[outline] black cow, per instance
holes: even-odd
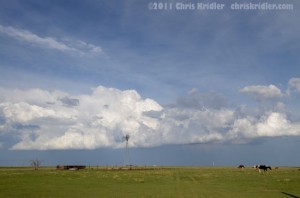
[[[268,169],[271,170],[271,167],[270,166],[262,165],[256,165],[256,169],[260,170],[259,171],[260,173],[262,169],[265,173]]]
[[[240,169],[244,169],[246,167],[243,165],[239,165],[238,168]]]

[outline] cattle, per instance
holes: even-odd
[[[271,167],[270,166],[262,165],[256,165],[255,167],[261,174],[262,169],[265,173],[268,169],[271,170]]]
[[[75,170],[84,169],[87,167],[83,165],[57,165],[56,168],[58,170]]]

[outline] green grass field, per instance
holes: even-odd
[[[147,168],[143,170],[113,170],[105,168],[95,168],[76,171],[62,170],[55,170],[55,168],[41,168],[36,171],[31,168],[3,168],[0,168],[0,197],[36,197],[40,198],[45,197],[78,197],[82,198],[87,197],[265,197],[300,197],[300,173],[299,168],[295,168],[281,167],[277,170],[273,170],[261,174],[251,168],[247,168],[243,170],[233,167],[165,167]]]

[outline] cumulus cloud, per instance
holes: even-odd
[[[222,107],[216,108],[212,105],[205,108],[194,108],[178,104],[171,107],[163,107],[153,100],[148,98],[144,99],[134,90],[122,90],[100,86],[93,89],[91,94],[73,95],[60,91],[51,92],[39,89],[23,90],[11,90],[0,88],[0,135],[4,137],[13,136],[15,142],[2,145],[11,145],[10,149],[36,149],[40,150],[55,149],[92,149],[104,147],[120,148],[124,146],[123,138],[127,133],[131,136],[129,144],[133,147],[146,147],[167,144],[183,144],[217,142],[225,142],[241,143],[254,138],[292,135],[300,136],[300,123],[290,121],[283,109],[284,104],[279,104],[281,111],[267,111],[260,114],[250,114],[237,108]],[[188,95],[197,94],[193,92]]]
[[[300,78],[292,78],[288,81],[290,82],[288,83],[291,88],[294,89],[299,93],[300,93]]]
[[[159,132],[155,129],[159,126],[158,119],[147,115],[147,112],[161,111],[162,107],[157,103],[150,99],[142,99],[140,95],[134,90],[128,90],[122,91],[117,89],[101,87],[101,86],[94,89],[90,95],[83,95],[71,96],[66,93],[57,91],[52,92],[36,89],[24,91],[16,90],[9,91],[4,89],[0,90],[7,95],[1,97],[0,110],[3,120],[1,133],[8,131],[13,131],[19,137],[20,141],[11,148],[14,149],[65,149],[80,148],[91,149],[101,147],[117,147],[121,144],[118,140],[126,134],[130,134],[137,138],[132,138],[132,145],[147,145],[153,142],[148,143],[148,139]],[[27,135],[29,128],[24,126],[34,126],[38,126],[30,131],[31,135]],[[14,95],[18,95],[18,99],[13,99]],[[6,99],[12,99],[11,101]],[[33,138],[32,132],[35,138]]]
[[[165,142],[171,144],[177,143],[178,144],[200,143],[204,143],[218,141],[222,141],[227,129],[234,118],[234,111],[227,109],[218,110],[212,109],[199,110],[189,109],[176,108],[166,109],[165,119],[163,119],[161,124],[162,128],[161,129]]]
[[[258,85],[248,86],[241,89],[240,92],[243,93],[249,94],[251,96],[255,99],[260,100],[274,99],[282,97],[283,95],[280,89],[274,85],[270,84],[272,85],[266,86]]]
[[[68,39],[64,39],[64,41],[59,41],[58,39],[51,37],[42,37],[27,30],[20,29],[12,27],[8,27],[0,25],[0,33],[2,33],[8,36],[18,40],[28,42],[28,43],[36,45],[40,47],[53,49],[65,52],[73,52],[78,53],[82,55],[87,54],[92,54],[103,53],[103,51],[101,47],[91,44],[89,44],[83,41],[77,40]]]

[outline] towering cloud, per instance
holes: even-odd
[[[0,104],[0,112],[4,121],[1,125],[1,133],[12,132],[21,140],[11,148],[15,149],[47,149],[84,148],[89,149],[108,146],[117,147],[121,142],[124,135],[129,133],[137,138],[132,138],[132,145],[147,145],[147,139],[155,133],[158,126],[158,118],[148,117],[146,112],[151,112],[161,111],[162,107],[154,101],[150,99],[143,99],[136,91],[130,90],[123,91],[115,89],[102,87],[101,86],[94,89],[91,95],[79,95],[75,97],[63,92],[49,92],[41,90],[28,90],[27,92],[16,90],[10,92],[6,90],[2,89],[6,94],[2,101],[6,98],[14,98],[13,95],[18,95],[18,100],[4,101]],[[33,124],[39,127],[34,129],[30,133],[34,134],[34,139],[27,135],[28,132],[22,128],[16,129],[12,127],[16,125],[26,125]]]
[[[198,94],[194,91],[187,96],[182,98],[176,105],[163,107],[151,99],[144,99],[134,90],[122,90],[100,86],[93,89],[91,94],[73,95],[60,91],[51,92],[39,89],[23,90],[16,90],[0,89],[0,137],[10,137],[11,142],[1,142],[0,144],[11,149],[36,149],[40,150],[53,149],[92,149],[104,147],[111,147],[116,148],[124,146],[124,137],[127,133],[131,136],[129,144],[135,147],[146,147],[167,144],[183,144],[217,142],[227,142],[240,143],[258,137],[291,136],[300,136],[300,123],[291,121],[285,112],[273,110],[253,114],[241,109],[222,105],[224,100],[219,94]],[[276,98],[282,95],[279,89],[274,86],[254,86],[246,87],[241,91],[256,95],[262,98]],[[208,102],[207,99],[215,98]]]

